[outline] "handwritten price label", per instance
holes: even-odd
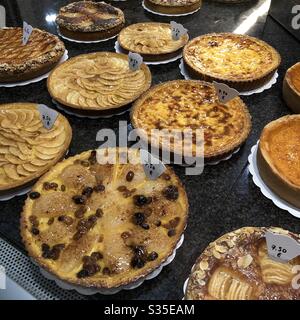
[[[128,57],[129,66],[130,70],[134,71],[139,70],[143,62],[143,60],[142,56],[136,53],[129,52]]]
[[[0,5],[0,28],[5,28],[6,26],[6,10],[4,6]]]
[[[147,151],[141,148],[140,153],[141,161],[143,165],[144,169],[144,171],[147,177],[152,180],[156,180],[166,169],[165,165],[158,159],[154,157]]]
[[[40,114],[40,118],[45,128],[49,130],[52,129],[53,126],[58,116],[58,112],[50,108],[45,105],[39,103],[38,108]]]
[[[33,30],[33,27],[24,21],[23,22],[23,45],[26,45],[28,41]]]
[[[215,88],[218,98],[221,103],[226,103],[238,96],[239,96],[239,92],[225,84],[216,82],[214,80],[213,84]]]
[[[171,29],[172,39],[176,41],[180,39],[180,38],[186,34],[187,34],[188,31],[184,26],[180,24],[175,22],[176,21],[171,21],[170,26],[171,24]]]

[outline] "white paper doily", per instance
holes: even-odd
[[[278,71],[276,71],[271,79],[265,84],[261,87],[253,90],[247,91],[243,91],[239,92],[240,94],[240,96],[248,96],[254,94],[260,93],[271,88],[277,81],[278,76]],[[186,80],[193,80],[193,78],[189,73],[187,69],[183,60],[184,59],[181,59],[179,67],[181,73]]]
[[[33,83],[38,82],[48,77],[51,71],[48,72],[40,76],[29,80],[13,83],[0,83],[0,87],[9,87],[24,86]],[[68,59],[68,52],[69,51],[65,50],[64,54],[58,63],[59,65]]]
[[[162,16],[172,17],[173,16],[177,17],[190,15],[195,13],[199,11],[200,10],[202,5],[197,9],[191,12],[179,14],[166,14],[157,12],[150,9],[146,7],[145,2],[144,4],[144,0],[142,2],[142,4],[143,8],[147,11],[153,14],[159,15]]]
[[[300,218],[300,209],[290,204],[284,200],[282,199],[271,190],[265,183],[261,177],[258,169],[257,162],[257,152],[259,141],[256,145],[251,148],[251,153],[248,158],[249,166],[249,170],[252,176],[254,184],[259,187],[263,195],[272,201],[275,205],[281,209],[288,211],[290,214],[298,218]]]
[[[70,284],[64,281],[60,280],[55,276],[44,270],[44,269],[40,268],[40,271],[45,278],[52,280],[61,288],[67,290],[75,290],[81,294],[86,295],[91,295],[99,293],[105,295],[112,295],[117,293],[122,290],[131,290],[136,288],[140,286],[146,280],[150,280],[158,276],[164,267],[171,263],[174,259],[177,251],[181,246],[184,240],[184,235],[182,235],[176,246],[175,250],[173,252],[164,263],[163,263],[155,270],[146,277],[141,279],[134,283],[125,286],[121,286],[117,288],[109,289],[86,288],[76,285]],[[32,260],[34,264],[39,265],[33,260]]]
[[[156,65],[165,64],[176,61],[177,60],[181,58],[182,58],[182,53],[181,51],[178,55],[170,59],[158,61],[143,61],[145,64],[150,65]],[[121,53],[126,54],[126,51],[123,50],[120,45],[118,41],[116,41],[115,45],[114,49],[115,48],[116,53]]]
[[[78,43],[82,43],[86,44],[97,43],[104,42],[115,38],[119,35],[117,34],[111,37],[105,39],[89,41],[77,40],[69,38],[61,34],[61,33],[58,27],[57,28],[57,34],[62,38],[68,41]]]

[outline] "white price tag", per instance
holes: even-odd
[[[165,165],[158,159],[154,157],[147,151],[141,148],[140,153],[141,161],[143,165],[144,169],[144,171],[147,177],[152,180],[156,180],[166,169]]]
[[[50,108],[45,105],[41,104],[39,104],[38,107],[38,109],[40,113],[40,118],[43,123],[44,127],[49,130],[52,128],[58,116],[58,112]]]
[[[26,45],[33,30],[33,27],[24,21],[23,22],[23,45]]]
[[[6,26],[6,10],[4,6],[0,5],[0,28],[5,28]]]
[[[176,21],[171,21],[170,23],[171,27],[172,39],[174,40],[178,40],[188,32],[188,31],[184,26],[180,24],[175,22]]]
[[[6,289],[6,276],[5,269],[4,267],[0,265],[0,291],[2,288],[2,290]]]
[[[222,83],[218,83],[214,81],[213,84],[217,93],[219,100],[222,103],[226,103],[231,100],[238,96],[239,96],[239,92],[236,90],[232,88],[231,88],[227,85]]]
[[[268,252],[269,256],[273,259],[280,262],[287,262],[293,259],[299,255],[300,255],[300,244],[294,239],[287,235],[280,234],[271,232],[272,231],[267,231],[265,235],[267,244]]]
[[[143,60],[142,56],[136,53],[129,52],[128,57],[129,66],[130,70],[135,71],[139,69],[143,62]]]

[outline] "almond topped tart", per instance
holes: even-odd
[[[65,47],[62,41],[57,37],[45,31],[34,28],[26,45],[22,45],[23,28],[14,27],[0,29],[0,82],[17,82],[32,79],[48,72],[60,61],[65,51]]]
[[[221,82],[241,91],[253,90],[259,88],[271,79],[280,65],[281,58],[278,52],[272,47],[262,40],[249,36],[230,33],[213,33],[198,37],[190,41],[185,47],[183,52],[183,56],[185,64],[189,73],[196,79]]]
[[[169,143],[164,140],[170,141],[170,147],[171,153],[176,154],[180,149],[187,155],[190,149],[187,142],[182,147],[182,142],[175,138],[172,138],[172,130],[182,132],[186,129],[192,129],[192,148],[193,156],[196,156],[196,129],[203,129],[204,133],[204,161],[208,162],[222,159],[237,150],[246,140],[251,130],[251,117],[246,106],[239,97],[233,99],[226,104],[220,103],[213,85],[205,82],[193,80],[177,80],[168,82],[153,87],[135,102],[131,115],[132,125],[138,129],[143,129],[141,135],[143,139],[147,139],[145,132],[149,138],[148,144],[151,136],[151,146],[155,147],[161,150],[169,147]]]
[[[189,39],[188,33],[184,35],[178,40],[173,40],[172,36],[171,25],[167,23],[147,22],[143,23],[139,23],[128,26],[121,31],[118,37],[118,41],[120,45],[125,52],[132,52],[140,54],[143,57],[144,61],[154,61],[167,60],[176,57],[181,53],[182,49],[187,43]]]
[[[149,68],[143,63],[138,71],[130,71],[127,55],[108,52],[96,52],[98,53],[83,54],[70,59],[53,70],[48,78],[47,86],[49,92],[53,99],[70,109],[83,114],[110,114],[122,110],[127,109],[129,104],[135,100],[151,86],[152,77]]]
[[[195,11],[200,8],[202,4],[202,0],[144,0],[144,2],[145,6],[151,10],[159,13],[168,14],[181,14],[190,13]]]
[[[294,266],[299,265],[300,261],[299,256],[286,263],[277,262],[269,257],[265,236],[267,230],[284,235],[288,235],[298,241],[300,240],[299,235],[279,228],[245,227],[226,234],[210,244],[204,251],[195,263],[188,281],[185,297],[186,300],[300,300],[300,291],[292,288],[292,281],[296,274],[292,271]]]
[[[263,130],[260,139],[257,155],[257,163],[260,175],[266,184],[280,197],[298,208],[300,208],[300,132],[300,115],[288,115],[271,122]]]
[[[288,107],[296,113],[300,113],[300,62],[297,63],[287,70],[284,80],[283,85],[283,97]]]
[[[31,103],[13,103],[9,104],[4,104],[0,105],[0,196],[20,189],[32,183],[66,155],[72,137],[72,130],[66,118],[59,114],[51,130],[49,130],[44,127],[40,117],[37,104]]]
[[[104,2],[78,1],[69,4],[61,8],[57,17],[56,22],[62,35],[75,40],[88,41],[93,41],[105,39],[116,36],[125,25],[125,18],[122,10]]]
[[[143,279],[164,263],[173,252],[185,229],[188,209],[188,201],[184,188],[170,167],[156,180],[150,180],[146,177],[140,158],[140,152],[135,149],[104,149],[102,155],[106,157],[105,153],[113,151],[116,156],[115,164],[99,164],[97,151],[88,151],[60,162],[38,181],[26,201],[21,219],[21,234],[29,254],[42,267],[60,279],[81,286],[108,289],[130,284]],[[131,161],[125,164],[119,160],[124,155],[130,157]]]

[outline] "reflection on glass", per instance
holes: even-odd
[[[50,13],[52,14],[47,14],[45,18],[45,19],[48,23],[52,23],[55,22],[56,16],[58,16],[54,13]]]

